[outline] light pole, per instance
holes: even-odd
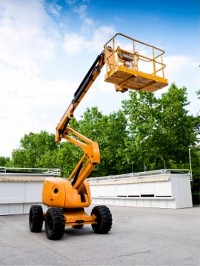
[[[192,182],[192,170],[191,157],[191,148],[189,148],[189,164],[190,168],[191,180]]]

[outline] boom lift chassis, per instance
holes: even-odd
[[[124,92],[130,89],[141,91],[153,92],[166,86],[168,83],[164,76],[163,50],[131,38],[118,32],[114,37],[109,40],[104,46],[104,50],[96,59],[87,73],[74,95],[74,98],[61,119],[56,128],[55,141],[60,142],[63,138],[81,148],[83,152],[83,156],[67,179],[61,178],[45,178],[42,193],[42,201],[48,208],[45,214],[41,205],[35,205],[31,206],[29,214],[29,227],[31,232],[41,232],[44,220],[45,222],[45,230],[47,238],[51,240],[57,240],[62,238],[65,226],[71,226],[76,229],[80,229],[86,224],[91,224],[95,233],[105,234],[109,232],[112,226],[112,215],[108,207],[103,205],[93,207],[90,216],[83,209],[90,206],[91,202],[91,197],[89,183],[86,179],[90,174],[96,164],[100,163],[100,154],[98,144],[79,133],[68,126],[70,119],[73,118],[75,110],[100,73],[103,66],[106,64],[106,70],[105,81],[114,83],[116,91]],[[127,49],[120,49],[121,45]]]

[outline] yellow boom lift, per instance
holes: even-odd
[[[108,41],[104,46],[103,52],[99,54],[76,91],[73,99],[57,126],[55,136],[56,142],[60,142],[63,138],[81,148],[83,152],[83,156],[67,179],[58,177],[50,178],[45,178],[42,194],[42,201],[48,208],[45,214],[43,211],[42,206],[38,205],[31,206],[29,214],[29,226],[31,232],[38,232],[42,231],[43,221],[45,222],[45,230],[47,238],[51,240],[61,239],[64,233],[65,226],[71,226],[76,229],[80,229],[86,224],[91,224],[95,233],[105,234],[109,232],[112,226],[112,215],[108,207],[103,205],[93,207],[90,216],[85,212],[84,208],[89,207],[91,203],[91,198],[89,182],[86,180],[95,166],[100,162],[100,154],[98,144],[72,129],[68,125],[71,118],[73,118],[75,110],[100,73],[103,66],[106,64],[106,70],[105,81],[114,83],[116,91],[123,92],[130,90],[153,92],[167,86],[168,82],[164,75],[165,64],[163,62],[163,57],[164,51],[154,46],[139,41],[120,33],[118,33]]]

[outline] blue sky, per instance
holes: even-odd
[[[166,51],[165,62],[167,64],[166,73],[169,83],[175,82],[178,87],[186,86],[188,90],[188,98],[191,103],[188,109],[192,114],[197,114],[200,110],[200,102],[195,93],[200,87],[199,65],[200,61],[200,28],[199,24],[200,12],[200,0],[178,0],[174,1],[142,0],[138,1],[132,0],[64,0],[60,1],[54,0],[0,0],[0,121],[1,127],[0,150],[0,156],[10,156],[13,149],[18,148],[21,137],[30,132],[38,132],[45,130],[54,133],[55,128],[65,110],[71,101],[73,94],[96,57],[102,51],[104,43],[116,33],[120,32],[147,43],[157,46]],[[78,119],[87,107],[97,106],[104,114],[119,110],[122,100],[127,98],[129,94],[120,94],[115,92],[113,85],[104,82],[105,68],[101,73],[75,114]],[[167,91],[167,87],[162,91],[155,94],[158,96]]]

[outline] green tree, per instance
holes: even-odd
[[[132,159],[133,166],[135,171],[150,169],[170,168],[171,166],[184,167],[185,163],[188,162],[188,148],[194,146],[197,136],[195,129],[196,118],[192,116],[188,115],[188,111],[184,108],[188,105],[187,96],[187,91],[185,87],[179,88],[173,83],[169,88],[168,92],[163,94],[158,100],[152,93],[136,92],[130,92],[130,99],[123,102],[123,109],[129,122],[128,123],[129,134],[126,143],[127,161],[130,163]]]
[[[101,162],[95,169],[92,174],[94,176],[106,175],[117,174],[121,173],[125,171],[123,161],[124,160],[122,150],[124,150],[124,138],[126,134],[126,125],[127,121],[122,111],[115,112],[108,115],[104,115],[99,111],[97,107],[94,107],[90,109],[89,108],[85,111],[81,119],[77,122],[71,122],[73,123],[72,127],[82,134],[86,136],[92,140],[98,142],[100,150],[101,156]]]
[[[12,160],[13,166],[18,167],[53,167],[54,162],[52,160],[51,155],[54,151],[58,149],[58,144],[56,144],[54,138],[55,140],[54,134],[49,134],[49,133],[45,131],[41,131],[40,133],[33,133],[25,134],[23,138],[20,141],[20,147],[12,152]]]
[[[75,167],[80,159],[82,155],[82,153],[80,149],[75,146],[71,143],[67,142],[62,142],[57,152],[56,153],[56,164],[61,170],[62,176],[67,177],[71,174],[72,171]]]
[[[130,170],[129,169],[124,156],[125,144],[125,138],[127,133],[126,129],[127,125],[127,121],[123,112],[119,110],[118,112],[114,112],[111,114],[103,116],[101,122],[100,126],[101,130],[101,134],[99,136],[99,140],[98,140],[101,153],[101,163],[99,166],[99,170],[102,175],[109,175],[125,173]]]
[[[10,159],[11,158],[7,157],[0,156],[0,166],[5,166],[3,167],[7,166],[10,166]]]
[[[189,104],[187,97],[187,90],[185,87],[179,88],[173,83],[169,88],[168,92],[163,94],[162,95],[159,102],[159,117],[158,121],[159,123],[155,131],[153,142],[157,148],[156,153],[161,159],[163,163],[164,168],[170,167],[170,160],[176,163],[179,167],[187,162],[188,162],[188,149],[194,147],[197,136],[195,129],[195,117],[189,114],[185,107]]]
[[[125,114],[128,121],[128,134],[125,139],[126,146],[125,153],[126,159],[128,164],[132,166],[134,171],[142,171],[150,168],[149,164],[150,164],[151,159],[155,153],[155,148],[152,142],[154,131],[158,123],[157,121],[158,117],[158,101],[154,94],[142,92],[130,92],[129,94],[130,98],[122,103],[123,110]]]

